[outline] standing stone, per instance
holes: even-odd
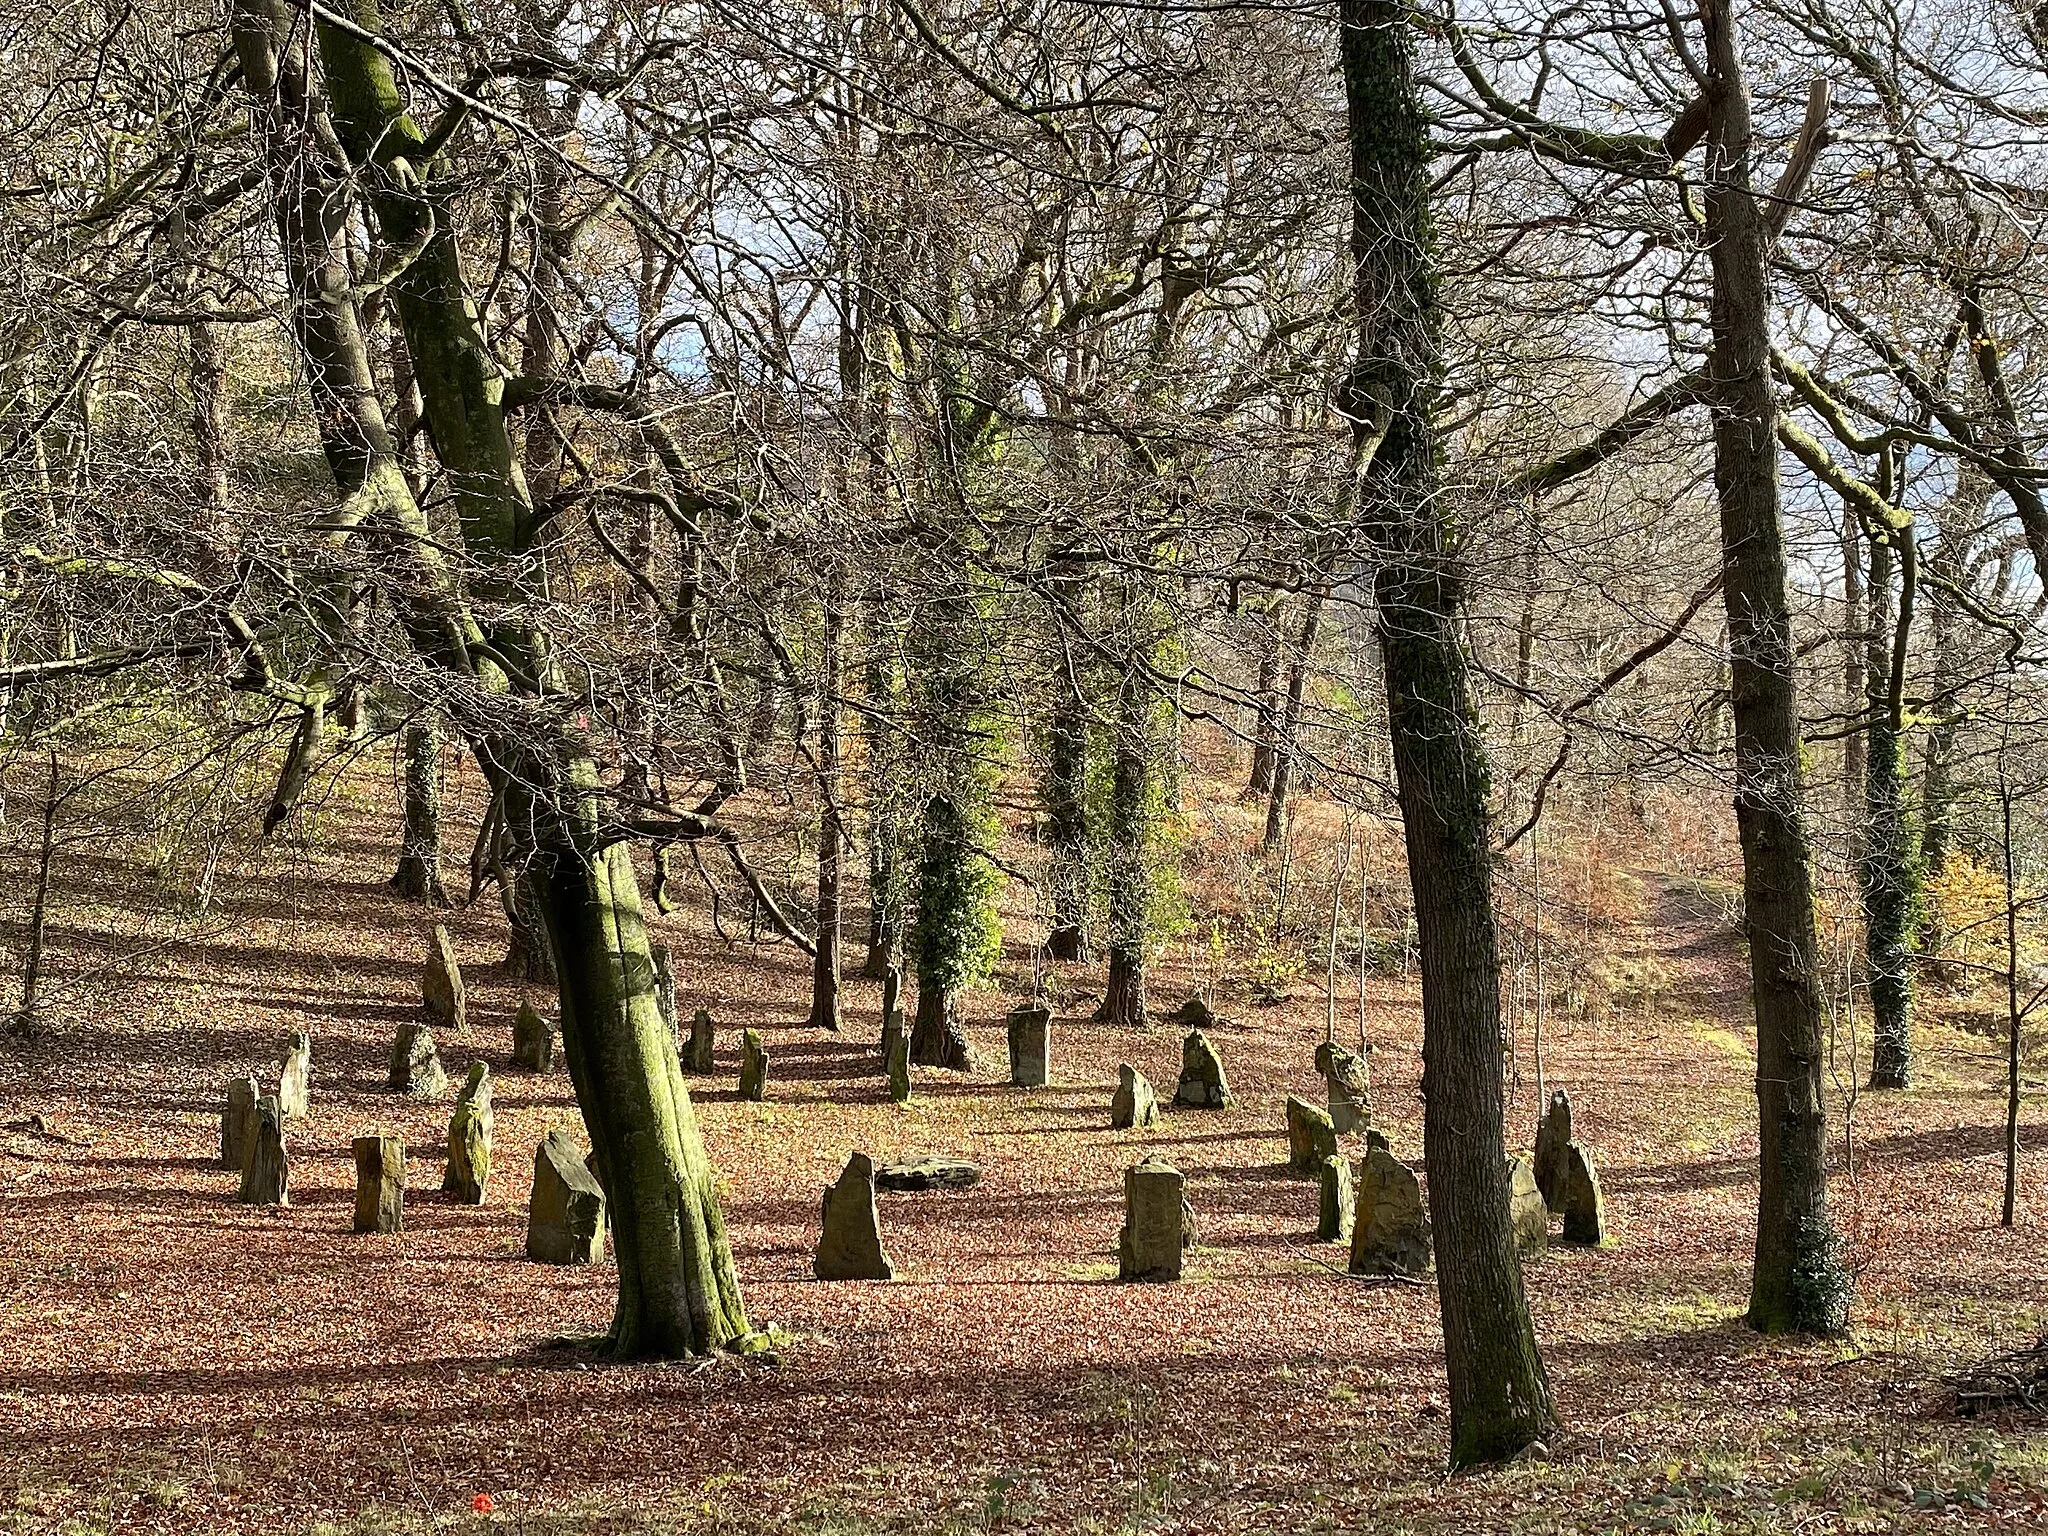
[[[1155,1126],[1159,1120],[1159,1110],[1155,1092],[1147,1078],[1129,1063],[1120,1063],[1118,1070],[1119,1084],[1112,1101],[1111,1118],[1112,1129],[1128,1129]]]
[[[428,958],[422,977],[422,997],[431,1020],[460,1034],[467,1029],[465,988],[451,937],[444,924],[435,924],[432,933]]]
[[[1208,1004],[1200,996],[1190,996],[1173,1015],[1174,1022],[1181,1028],[1193,1031],[1204,1031],[1215,1026],[1217,1018]]]
[[[489,1070],[483,1062],[473,1063],[452,1115],[447,1134],[447,1163],[442,1187],[458,1204],[483,1205],[491,1167],[494,1120]]]
[[[388,1087],[422,1099],[438,1098],[447,1089],[447,1079],[430,1028],[424,1024],[408,1023],[399,1027],[389,1062]]]
[[[1432,1230],[1417,1175],[1385,1149],[1373,1147],[1363,1161],[1356,1189],[1356,1209],[1348,1268],[1351,1273],[1419,1277],[1427,1272],[1432,1262]]]
[[[1535,1174],[1539,1187],[1552,1213],[1561,1212],[1564,1204],[1567,1167],[1567,1151],[1572,1140],[1572,1108],[1568,1093],[1561,1088],[1552,1093],[1547,1112],[1540,1123],[1535,1144]]]
[[[743,1044],[738,1093],[741,1100],[759,1102],[764,1100],[770,1058],[756,1030],[746,1029],[743,1034]]]
[[[1550,1211],[1537,1182],[1535,1155],[1526,1153],[1509,1158],[1510,1205],[1511,1225],[1519,1249],[1524,1252],[1539,1250],[1547,1246]]]
[[[899,1104],[908,1102],[911,1096],[911,1082],[907,1051],[907,1041],[899,1022],[895,1030],[885,1035],[885,1058],[889,1097],[892,1102]]]
[[[1042,1004],[1032,1004],[1014,1010],[1006,1017],[1011,1085],[1026,1088],[1047,1086],[1049,1081],[1051,1011]]]
[[[1285,1105],[1289,1148],[1289,1165],[1294,1172],[1312,1175],[1318,1174],[1325,1159],[1339,1155],[1339,1147],[1331,1116],[1303,1099],[1290,1094]]]
[[[893,1265],[880,1245],[873,1163],[865,1153],[854,1152],[836,1183],[825,1188],[822,1199],[821,1235],[814,1261],[814,1273],[819,1280],[892,1280]]]
[[[658,1010],[669,1038],[679,1039],[676,988],[671,947],[665,943],[654,943],[649,946],[654,971],[655,993]]]
[[[1367,1127],[1370,1119],[1370,1075],[1365,1059],[1329,1042],[1317,1046],[1314,1059],[1316,1068],[1326,1081],[1329,1114],[1338,1135],[1352,1134]]]
[[[283,1138],[283,1121],[275,1095],[265,1095],[258,1101],[252,1143],[243,1166],[238,1198],[243,1203],[267,1206],[289,1206],[289,1165]]]
[[[550,1131],[537,1150],[526,1240],[526,1256],[538,1262],[574,1265],[596,1263],[604,1256],[606,1196],[574,1144],[562,1131]]]
[[[282,1118],[287,1125],[305,1120],[309,1114],[311,1057],[310,1037],[305,1031],[294,1031],[287,1038],[280,1069],[277,1096]]]
[[[259,1089],[253,1076],[229,1081],[221,1123],[221,1165],[239,1172],[245,1165],[255,1138]]]
[[[687,1070],[696,1074],[710,1074],[714,1068],[715,1022],[708,1008],[700,1006],[692,1015],[685,1065]]]
[[[1197,1028],[1187,1036],[1183,1050],[1183,1064],[1174,1103],[1187,1107],[1220,1109],[1229,1106],[1232,1098],[1219,1056],[1202,1031]]]
[[[1583,1146],[1574,1141],[1567,1146],[1563,1202],[1563,1240],[1572,1244],[1597,1245],[1605,1241],[1604,1197],[1596,1169]]]
[[[1123,1281],[1175,1281],[1182,1276],[1182,1252],[1186,1242],[1184,1178],[1177,1168],[1149,1156],[1126,1171],[1126,1219],[1119,1235],[1119,1279]]]
[[[536,1073],[547,1073],[552,1070],[559,1034],[558,1028],[553,1020],[539,1012],[530,1001],[522,1001],[514,1022],[512,1063],[515,1068]]]
[[[395,1233],[402,1229],[406,1170],[404,1143],[400,1138],[380,1135],[357,1136],[351,1141],[357,1177],[353,1229],[357,1233]]]
[[[1340,1155],[1324,1157],[1320,1170],[1317,1241],[1348,1242],[1352,1235],[1355,1212],[1355,1200],[1351,1165],[1348,1159]]]

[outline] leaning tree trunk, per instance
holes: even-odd
[[[621,1279],[610,1343],[623,1355],[690,1356],[729,1345],[748,1331],[712,1174],[654,991],[654,972],[629,848],[597,834],[597,772],[572,735],[555,743],[556,760],[535,764],[523,739],[506,745],[481,729],[470,743],[497,787],[538,797],[522,822],[535,828],[533,888],[549,946],[565,959],[559,977],[565,1051],[609,1203]],[[502,407],[502,378],[483,346],[476,305],[466,288],[451,212],[416,181],[424,138],[404,112],[389,60],[359,33],[320,20],[314,29],[337,106],[335,116],[385,249],[418,252],[392,283],[437,453],[450,480],[464,542],[483,595],[513,589],[533,518],[511,460]],[[354,344],[344,357],[311,355],[314,401],[336,407],[321,432],[345,491],[352,466],[375,473],[390,511],[414,537],[399,544],[419,588],[402,613],[413,648],[481,693],[519,683],[478,657],[476,625],[452,576],[434,564],[434,547],[376,416],[376,434],[362,432],[358,414],[379,412],[367,362],[354,305],[343,279],[322,289]],[[288,0],[236,0],[237,47],[279,189],[308,185],[307,169],[330,159],[305,122],[324,115],[304,68],[303,31]],[[348,9],[358,27],[373,34],[380,22],[373,0],[354,0]],[[290,248],[295,229],[284,219],[288,263],[297,273],[309,264]],[[313,188],[323,206],[347,207],[337,188]],[[516,630],[491,638],[516,650],[523,636]],[[346,451],[365,442],[373,457],[349,461]],[[308,152],[280,159],[277,146]],[[300,328],[326,344],[316,325]]]
[[[1736,764],[1735,806],[1744,866],[1744,908],[1757,1036],[1756,1090],[1760,1117],[1760,1188],[1749,1322],[1761,1332],[1834,1331],[1842,1325],[1846,1292],[1827,1201],[1824,1033],[1809,849],[1802,811],[1801,748],[1775,430],[1778,411],[1770,365],[1766,218],[1751,185],[1751,122],[1731,0],[1704,0],[1700,7],[1711,98],[1706,221],[1713,280],[1709,377],[1730,649],[1730,688]]]
[[[629,849],[615,842],[589,853],[591,824],[550,835],[534,858],[536,902],[557,958],[565,1054],[603,1188],[619,1280],[608,1345],[620,1357],[680,1358],[730,1346],[749,1332],[716,1187],[673,1042],[659,1008],[637,877]]]
[[[389,883],[402,899],[434,907],[451,906],[441,874],[441,732],[432,714],[406,725],[401,738],[405,761],[404,802],[401,850],[397,868]]]
[[[1511,1227],[1503,1122],[1503,1061],[1487,765],[1457,620],[1466,578],[1438,497],[1432,412],[1441,342],[1427,221],[1429,134],[1416,89],[1409,18],[1394,0],[1343,0],[1341,46],[1352,155],[1352,233],[1358,354],[1340,401],[1353,423],[1359,458],[1357,517],[1380,559],[1374,577],[1392,749],[1416,912],[1424,1013],[1425,1152],[1449,1390],[1452,1462],[1465,1465],[1512,1456],[1550,1429],[1556,1415],[1535,1340]]]

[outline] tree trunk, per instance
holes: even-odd
[[[1299,748],[1298,735],[1307,674],[1319,630],[1323,599],[1320,591],[1309,595],[1296,653],[1292,659],[1283,715],[1276,731],[1272,778],[1263,838],[1263,849],[1268,855],[1280,849],[1283,838],[1287,808]]]
[[[1855,508],[1844,505],[1841,544],[1844,572],[1844,595],[1842,681],[1845,712],[1852,714],[1865,706],[1869,687],[1866,666],[1876,621],[1866,619],[1864,574],[1863,536]],[[1842,803],[1846,818],[1854,825],[1858,820],[1868,781],[1866,738],[1862,731],[1852,731],[1843,738],[1842,775]]]
[[[1895,610],[1892,595],[1893,545],[1885,539],[1872,540],[1868,596],[1868,737],[1864,824],[1856,861],[1866,934],[1865,950],[1874,1023],[1871,1089],[1904,1089],[1911,1078],[1911,953],[1920,893],[1919,856],[1907,807],[1904,695],[1906,653],[1916,585],[1911,528],[1897,535],[1901,593]],[[1893,500],[1889,484],[1881,493]]]
[[[1119,689],[1118,726],[1113,754],[1109,836],[1108,975],[1101,1017],[1114,1029],[1141,1029],[1146,1026],[1146,948],[1148,943],[1153,775],[1149,701],[1133,667]]]
[[[821,817],[817,864],[815,955],[812,970],[812,995],[809,1020],[811,1027],[833,1031],[840,1029],[840,942],[842,922],[841,870],[845,833],[840,807],[841,783],[839,683],[843,619],[836,590],[828,584],[823,621],[819,740],[816,758]]]
[[[1760,1189],[1749,1324],[1761,1332],[1836,1331],[1843,1323],[1846,1291],[1828,1207],[1825,1163],[1824,1036],[1809,850],[1803,821],[1798,704],[1779,495],[1775,393],[1770,373],[1766,220],[1752,189],[1749,97],[1741,70],[1732,0],[1703,0],[1700,11],[1709,73],[1710,126],[1706,216],[1713,280],[1709,376],[1731,660],[1730,686],[1736,762],[1735,805],[1744,864],[1744,907],[1757,1035],[1757,1094],[1760,1118]]]
[[[1088,732],[1086,703],[1070,680],[1061,679],[1052,715],[1046,780],[1043,792],[1052,910],[1046,952],[1054,961],[1085,962],[1088,957],[1086,926],[1089,889],[1088,817],[1086,804]]]
[[[869,902],[868,950],[863,967],[865,977],[880,980],[901,967],[904,949],[906,881],[899,730],[889,717],[901,705],[895,664],[884,652],[888,637],[880,603],[868,604],[875,623],[865,681],[867,746],[866,832]]]
[[[551,839],[535,858],[537,903],[560,967],[559,993],[565,1056],[592,1146],[594,1170],[603,1186],[619,1277],[616,1307],[607,1342],[621,1358],[678,1358],[705,1354],[734,1344],[749,1331],[712,1172],[680,1068],[674,1040],[661,1016],[634,863],[626,846],[615,844],[586,855],[575,838]]]
[[[1253,755],[1246,793],[1253,795],[1270,795],[1273,787],[1280,702],[1278,690],[1281,646],[1282,601],[1276,597],[1267,607],[1261,619],[1259,662],[1254,692],[1255,711]]]
[[[389,884],[402,899],[434,907],[451,906],[441,875],[441,734],[437,720],[429,713],[405,727],[402,740],[405,761],[403,826],[399,862]]]
[[[1392,748],[1413,888],[1423,986],[1425,1149],[1449,1390],[1452,1463],[1459,1466],[1510,1457],[1547,1432],[1555,1419],[1549,1385],[1536,1346],[1509,1216],[1498,954],[1492,895],[1487,766],[1457,621],[1465,574],[1439,506],[1432,416],[1441,343],[1427,220],[1429,132],[1416,92],[1409,18],[1393,0],[1343,0],[1341,44],[1352,156],[1352,233],[1358,354],[1340,401],[1354,425],[1359,461],[1357,516],[1380,557],[1374,576]]]

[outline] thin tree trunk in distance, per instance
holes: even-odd
[[[1268,855],[1280,849],[1299,748],[1298,736],[1308,670],[1319,630],[1323,601],[1321,593],[1309,594],[1297,650],[1291,661],[1283,713],[1276,730],[1271,785],[1263,836],[1263,849]]]
[[[840,807],[842,789],[839,698],[841,641],[844,621],[835,585],[828,582],[823,621],[819,741],[816,756],[821,818],[817,860],[816,927],[809,1023],[813,1027],[836,1032],[840,1026],[840,943],[842,924],[841,878],[845,832]]]
[[[402,899],[434,907],[451,906],[441,873],[441,735],[437,719],[429,713],[407,725],[402,734],[404,761],[404,807],[400,858],[389,884]]]

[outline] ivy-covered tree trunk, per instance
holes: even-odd
[[[1146,950],[1150,935],[1150,902],[1154,851],[1155,746],[1151,730],[1151,699],[1140,675],[1126,675],[1119,688],[1117,729],[1113,749],[1108,836],[1108,967],[1101,1017],[1113,1028],[1140,1029],[1147,1025]]]
[[[1920,903],[1920,857],[1906,795],[1905,698],[1907,652],[1917,581],[1911,526],[1872,539],[1868,591],[1868,730],[1864,816],[1857,861],[1873,1022],[1873,1058],[1869,1085],[1874,1089],[1903,1089],[1909,1085],[1912,1071],[1912,952]],[[1899,569],[1897,602],[1893,596],[1895,562]],[[1893,501],[1889,482],[1879,492]]]
[[[404,760],[404,803],[400,853],[397,868],[389,883],[401,898],[437,908],[451,905],[441,874],[441,733],[437,719],[430,712],[408,724],[401,735]]]
[[[1082,963],[1088,958],[1087,919],[1089,888],[1089,833],[1087,809],[1088,737],[1087,703],[1071,680],[1061,678],[1056,685],[1058,691],[1050,722],[1047,767],[1042,793],[1051,906],[1047,953],[1053,960]]]
[[[1449,1390],[1452,1462],[1465,1465],[1510,1457],[1547,1432],[1556,1420],[1549,1385],[1537,1350],[1509,1216],[1498,949],[1493,903],[1488,768],[1457,622],[1466,576],[1439,494],[1433,414],[1442,345],[1427,214],[1429,133],[1415,85],[1411,16],[1394,0],[1343,0],[1341,48],[1349,124],[1357,358],[1338,402],[1353,424],[1359,461],[1356,515],[1379,560],[1373,575],[1391,742],[1415,907],[1424,1009],[1425,1152]]]
[[[915,934],[918,1000],[908,1052],[912,1062],[966,1071],[975,1064],[959,1013],[959,994],[985,971],[992,913],[989,908],[990,880],[978,837],[978,807],[964,807],[954,795],[941,793],[928,800],[921,826],[917,916]]]
[[[1730,688],[1736,764],[1735,806],[1744,866],[1744,909],[1756,1025],[1760,1150],[1758,1225],[1749,1321],[1759,1332],[1831,1332],[1843,1325],[1847,1291],[1827,1202],[1824,1032],[1809,850],[1802,809],[1801,748],[1775,433],[1778,410],[1769,356],[1766,219],[1752,184],[1750,100],[1741,67],[1733,0],[1701,0],[1709,105],[1706,225],[1713,280],[1709,377],[1730,655]]]

